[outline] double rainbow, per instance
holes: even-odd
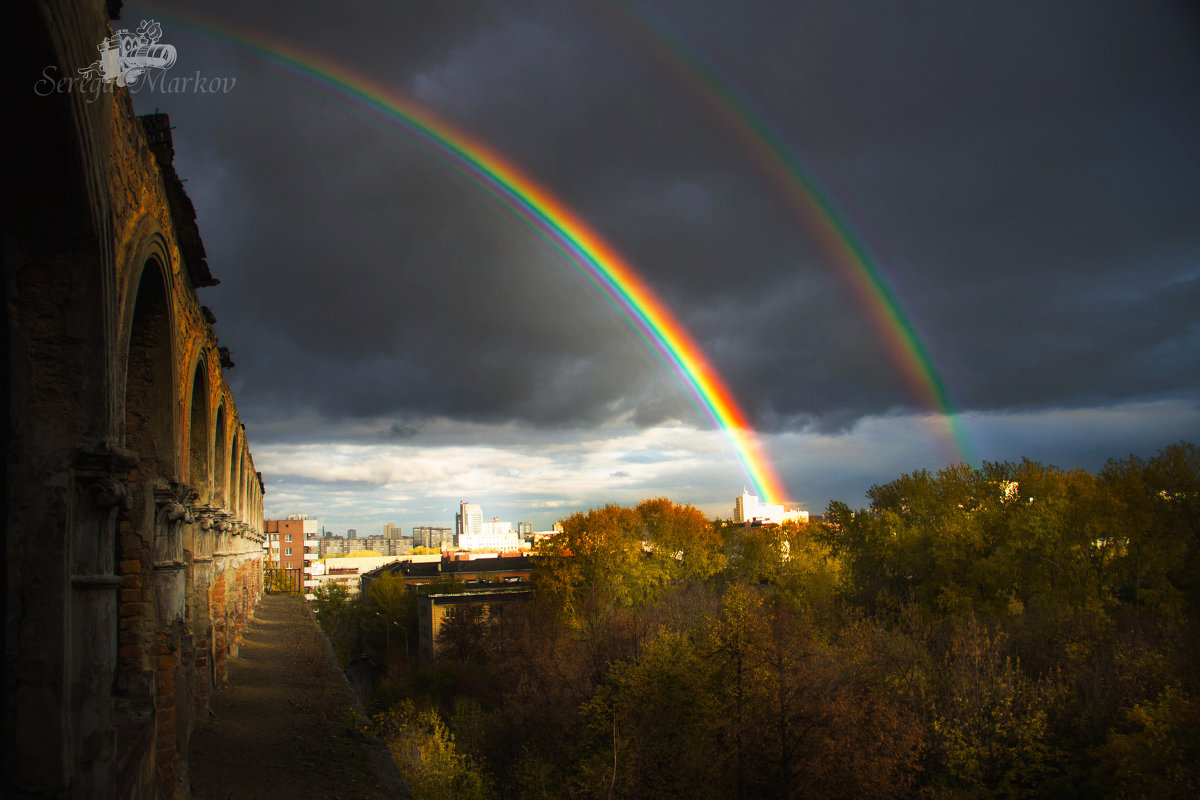
[[[624,12],[613,17],[665,66],[672,75],[730,132],[768,177],[794,212],[808,225],[849,286],[907,384],[925,407],[934,409],[945,426],[953,460],[977,463],[974,447],[926,344],[896,291],[845,214],[835,205],[832,194],[818,180],[815,173],[785,143],[785,139],[730,79],[697,51],[665,18],[644,4],[623,0],[613,7]]]
[[[392,87],[317,52],[299,47],[295,43],[260,32],[235,32],[227,26],[192,15],[154,11],[154,15],[194,33],[249,54],[343,100],[347,100],[398,127],[442,157],[562,255],[615,307],[662,361],[672,368],[704,414],[727,436],[745,474],[765,503],[781,503],[787,498],[784,487],[733,394],[686,330],[626,260],[559,199],[490,146],[422,107]]]

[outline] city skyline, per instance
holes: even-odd
[[[416,528],[439,528],[454,533],[457,527],[453,512],[449,521],[438,519],[407,519],[400,513],[385,515],[382,521],[371,520],[364,523],[347,525],[340,519],[335,521],[327,520],[319,514],[306,511],[292,511],[276,518],[280,520],[314,519],[320,527],[323,537],[350,538],[388,537],[388,528],[399,532],[399,536],[412,537]],[[529,514],[491,514],[479,520],[484,526],[498,521],[510,523],[515,532],[522,524],[533,524],[529,532],[550,530],[562,517],[541,515],[549,521],[540,526]],[[477,509],[487,508],[482,504],[471,503]],[[588,509],[575,509],[582,512]]]
[[[691,338],[751,427],[790,499],[819,514],[831,499],[862,506],[867,488],[919,468],[939,469],[963,458],[1099,469],[1108,457],[1151,456],[1164,446],[1200,435],[1200,359],[1196,323],[1200,166],[1189,143],[1200,137],[1200,112],[1187,98],[1200,73],[1188,11],[1165,4],[1096,15],[1076,1],[1026,11],[980,3],[924,3],[910,9],[663,3],[565,9],[550,2],[513,8],[363,7],[359,23],[277,5],[215,2],[196,18],[180,3],[126,5],[125,20],[158,17],[184,72],[237,78],[229,93],[134,93],[137,109],[171,114],[178,172],[187,181],[210,262],[223,281],[204,295],[238,367],[230,374],[265,483],[268,517],[310,507],[340,527],[369,528],[402,510],[415,523],[451,519],[459,498],[488,496],[495,515],[546,522],[576,510],[661,496],[727,517],[738,488],[755,481],[753,448],[731,446],[725,417],[703,406],[721,392],[690,389],[682,356],[644,344],[669,325],[640,327],[561,252],[572,245],[524,221],[495,187],[496,159],[481,174],[462,171],[443,148],[468,136],[562,201],[555,220],[578,219],[623,258]],[[405,102],[446,122],[404,128]]]

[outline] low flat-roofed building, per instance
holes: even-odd
[[[370,582],[385,574],[395,574],[403,576],[406,586],[413,587],[428,585],[440,579],[450,579],[460,582],[467,587],[490,584],[513,584],[528,583],[532,577],[533,564],[531,558],[524,556],[497,556],[485,558],[463,558],[464,554],[458,554],[459,558],[451,558],[448,553],[441,556],[412,556],[395,563],[384,565],[363,575],[363,591],[368,591]]]
[[[458,547],[463,550],[482,551],[515,551],[520,549],[521,542],[517,534],[511,530],[495,532],[486,530],[482,533],[476,534],[462,534],[459,538]]]
[[[306,573],[304,582],[307,599],[314,599],[312,591],[330,582],[337,582],[343,584],[352,596],[360,593],[362,576],[387,564],[394,563],[397,559],[391,556],[371,556],[369,557],[343,557],[329,558],[321,562],[314,562]]]
[[[526,602],[533,597],[533,588],[528,585],[481,587],[459,591],[427,593],[418,597],[419,645],[419,654],[421,662],[426,664],[434,660],[441,652],[438,636],[447,617],[454,609],[469,605],[479,606],[481,618],[485,621],[495,621],[505,613],[505,607],[515,602]]]

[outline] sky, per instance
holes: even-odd
[[[247,3],[216,0],[195,17],[188,2],[128,3],[116,28],[156,18],[178,57],[169,77],[193,76],[192,89],[161,82],[133,93],[135,109],[172,116],[176,169],[185,180],[218,287],[199,290],[237,367],[227,373],[266,492],[267,518],[305,512],[335,532],[379,533],[382,524],[451,524],[460,499],[480,504],[486,516],[544,527],[576,510],[661,496],[730,517],[735,496],[753,485],[730,438],[704,411],[677,371],[581,272],[502,201],[399,123],[262,54],[263,47],[307,53],[409,101],[481,143],[554,196],[627,263],[687,333],[735,400],[789,499],[819,514],[831,499],[864,506],[866,489],[917,469],[1027,458],[1068,469],[1100,469],[1108,458],[1149,457],[1178,440],[1200,442],[1200,15],[1192,3],[992,2],[666,2]],[[197,78],[229,91],[196,92]]]

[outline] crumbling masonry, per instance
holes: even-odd
[[[222,366],[231,366],[196,292],[213,284],[189,201],[172,166],[171,129],[164,115],[136,118],[125,88],[93,96],[76,90],[39,94],[32,87],[48,67],[69,76],[93,62],[119,3],[19,0],[11,10],[20,76],[9,75],[4,120],[20,142],[7,152],[1,232],[4,268],[5,540],[3,583],[5,694],[4,797],[187,797],[189,734],[206,717],[210,694],[222,684],[227,656],[237,653],[239,635],[262,591],[262,481],[254,466]]]

